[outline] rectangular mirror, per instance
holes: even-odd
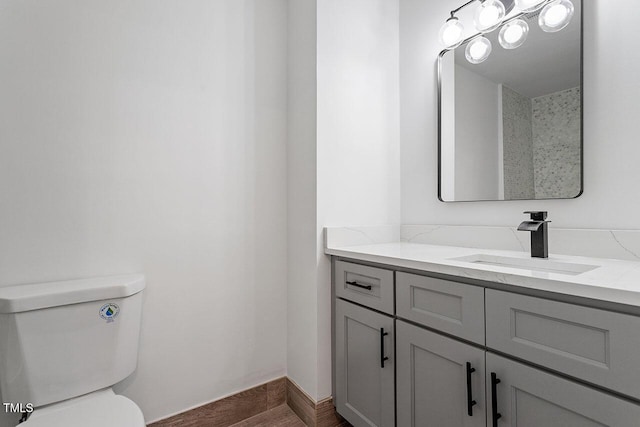
[[[562,199],[579,197],[583,189],[582,138],[582,1],[572,0],[575,8],[573,17],[566,27],[556,32],[544,32],[539,25],[540,10],[525,14],[517,13],[529,26],[528,36],[522,45],[513,49],[503,49],[498,39],[501,27],[484,35],[491,43],[491,53],[484,62],[473,64],[465,58],[465,50],[474,37],[466,40],[456,49],[442,51],[438,60],[439,136],[439,199],[446,202],[461,201]],[[505,22],[516,17],[514,12],[507,15]]]

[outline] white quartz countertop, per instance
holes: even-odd
[[[543,271],[535,271],[511,267],[472,263],[453,259],[480,254],[490,256],[529,259],[529,254],[517,251],[493,250],[401,242],[379,243],[359,245],[341,245],[326,241],[325,254],[357,260],[417,270],[486,281],[532,289],[640,307],[640,262],[550,254],[548,260],[565,263],[589,265],[598,267],[589,271],[574,275]]]

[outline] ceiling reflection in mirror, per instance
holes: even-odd
[[[519,16],[528,26],[525,42],[514,48],[504,48],[499,39],[502,27],[483,35],[492,47],[487,59],[475,65],[469,55],[470,47],[478,54],[485,54],[482,47],[468,46],[475,38],[468,39],[455,49],[443,51],[438,60],[439,106],[439,197],[441,201],[521,200],[574,198],[582,193],[582,5],[579,0],[571,0],[575,8],[574,16],[566,27],[556,32],[545,32],[539,26],[540,10]],[[515,11],[507,16],[506,22],[515,18]]]

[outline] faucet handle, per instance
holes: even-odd
[[[525,211],[522,213],[526,214],[530,214],[531,218],[531,220],[540,221],[545,221],[547,217],[547,211]]]

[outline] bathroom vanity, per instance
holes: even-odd
[[[355,426],[436,426],[440,427],[499,426],[544,426],[548,427],[619,426],[638,427],[640,419],[640,262],[552,255],[549,260],[531,260],[526,253],[394,242],[351,246],[327,245],[326,253],[332,256],[334,300],[334,400],[338,412]]]

